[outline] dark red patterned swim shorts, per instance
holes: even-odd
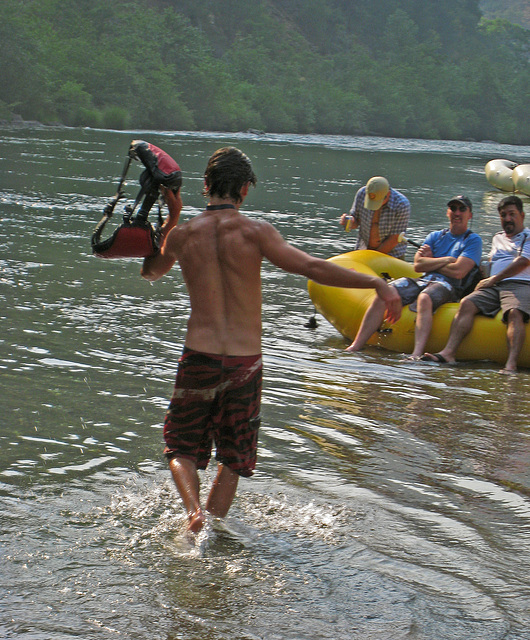
[[[260,424],[260,408],[262,381],[262,356],[226,356],[214,354],[205,354],[185,348],[179,362],[173,395],[165,418],[164,437],[166,443],[165,454],[169,460],[177,456],[193,460],[199,469],[205,469],[210,459],[213,442],[216,447],[216,459],[243,477],[251,476],[256,464],[258,431]]]

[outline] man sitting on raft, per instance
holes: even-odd
[[[507,324],[508,357],[504,367],[499,373],[515,374],[517,370],[517,361],[527,335],[525,326],[530,316],[530,229],[524,227],[524,214],[522,201],[518,196],[512,195],[504,198],[497,204],[503,231],[497,233],[493,238],[490,254],[491,276],[478,282],[476,290],[462,300],[452,323],[448,340],[443,350],[435,354],[424,354],[422,360],[440,363],[454,364],[456,351],[465,337],[471,330],[477,313],[492,318],[502,309],[503,322]]]
[[[410,305],[411,311],[417,312],[414,350],[407,360],[415,361],[421,358],[431,331],[433,314],[442,304],[459,300],[462,294],[463,281],[473,268],[480,265],[482,250],[482,241],[479,235],[468,229],[468,224],[472,217],[472,202],[465,196],[459,195],[449,201],[447,207],[447,216],[449,220],[449,228],[430,233],[414,256],[414,267],[416,271],[425,274],[418,279],[402,277],[389,284],[396,288],[404,305]],[[358,332],[354,340],[346,350],[352,352],[361,350],[372,335],[380,326],[383,321],[385,308],[379,299],[375,298],[365,314]]]
[[[349,214],[343,214],[340,219],[340,224],[346,227],[346,231],[359,228],[359,234],[355,249],[372,249],[404,260],[407,244],[399,240],[399,236],[405,233],[408,225],[410,214],[410,202],[402,193],[395,189],[391,188],[387,179],[381,176],[376,176],[371,178],[365,186],[358,190]]]

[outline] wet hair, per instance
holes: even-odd
[[[505,197],[498,203],[498,207],[499,214],[502,209],[510,205],[515,205],[515,206],[521,214],[523,211],[523,205],[522,201],[518,196],[514,195],[509,196]]]
[[[257,182],[257,178],[253,171],[250,159],[241,151],[234,147],[224,147],[216,151],[209,159],[204,175],[205,182],[204,195],[211,197],[229,198],[233,200],[237,203],[241,202],[241,190],[243,186],[249,182],[255,186]]]

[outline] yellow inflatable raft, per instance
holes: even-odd
[[[343,336],[352,342],[357,332],[365,312],[376,294],[372,289],[350,289],[325,286],[309,280],[308,287],[309,295],[315,307]],[[504,364],[507,357],[506,330],[499,313],[494,319],[477,316],[472,330],[462,343],[457,353],[457,359],[466,360],[491,360]],[[332,257],[329,260],[346,268],[354,269],[360,272],[381,277],[389,276],[394,279],[402,276],[419,277],[410,264],[385,254],[369,250],[358,250]],[[381,330],[370,339],[369,344],[402,353],[411,353],[413,349],[415,314],[405,307],[399,321],[390,327],[384,324]],[[458,303],[445,303],[434,314],[432,332],[426,347],[427,351],[433,353],[440,351],[444,346],[448,337],[451,323],[458,307]],[[519,359],[519,366],[530,367],[530,330],[528,330],[525,343]]]
[[[494,187],[506,192],[519,192],[526,195],[530,195],[530,164],[518,164],[509,160],[503,159],[495,159],[488,162],[485,166],[485,173],[487,181]]]

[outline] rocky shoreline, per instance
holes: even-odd
[[[0,120],[0,128],[14,128],[12,129],[31,128],[64,127],[66,126],[58,122],[49,124],[44,124],[39,121],[33,120],[24,120],[19,114],[14,114],[10,120],[4,118]]]

